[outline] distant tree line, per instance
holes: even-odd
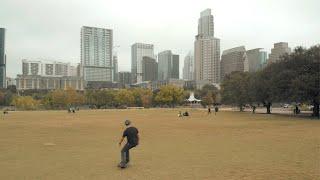
[[[15,88],[4,90],[6,91],[0,91],[0,105],[5,106],[13,106],[18,109],[26,110],[47,109],[65,109],[71,107],[87,106],[90,108],[100,109],[111,108],[142,107],[148,108],[151,107],[174,107],[187,104],[185,100],[189,98],[191,91],[171,85],[163,86],[158,89],[153,91],[149,89],[140,88],[120,89],[115,90],[113,89],[104,89],[77,91],[71,88],[64,90],[59,89],[50,91],[48,90],[25,90],[17,92]],[[219,98],[219,91],[214,85],[205,85],[202,89],[193,91],[196,97],[204,100],[200,103],[204,106],[211,105],[217,103]]]
[[[297,47],[294,52],[288,55],[284,55],[280,61],[269,65],[262,70],[254,73],[242,72],[234,72],[226,76],[221,85],[221,90],[222,102],[225,104],[237,105],[241,112],[246,104],[262,104],[267,108],[267,113],[271,113],[271,107],[273,103],[307,103],[313,105],[313,111],[312,115],[319,117],[320,87],[320,44],[307,49],[301,47]]]

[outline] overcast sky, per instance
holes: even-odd
[[[151,43],[155,45],[155,53],[168,49],[180,55],[180,65],[182,70],[184,56],[193,48],[194,38],[197,33],[197,22],[201,11],[210,7],[214,16],[215,36],[221,39],[221,52],[226,49],[238,46],[245,45],[246,49],[257,48],[264,48],[269,52],[275,42],[283,41],[288,42],[290,47],[301,45],[307,47],[320,43],[320,0],[314,0],[209,0],[131,0],[0,0],[0,26],[7,29],[6,43],[7,63],[7,73],[8,77],[14,77],[21,72],[21,59],[37,60],[42,59],[49,59],[74,63],[80,62],[80,29],[82,25],[113,29],[114,35],[114,45],[121,46],[117,48],[119,63],[119,71],[125,70],[129,71],[131,62],[130,47],[135,42]]]

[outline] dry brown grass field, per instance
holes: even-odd
[[[74,114],[70,114],[65,111],[49,111],[11,112],[0,120],[0,180],[21,179],[40,180],[53,179],[77,180],[86,179],[184,179],[276,179],[320,179],[320,121],[316,120],[286,116],[232,112],[219,112],[216,116],[212,113],[209,117],[205,110],[189,110],[191,117],[177,118],[178,109],[151,109],[149,110],[104,110],[80,111]],[[116,168],[120,158],[118,142],[124,127],[122,122],[126,119],[130,119],[139,130],[141,139],[140,145],[130,151],[131,161],[128,168],[123,170]]]

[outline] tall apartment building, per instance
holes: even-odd
[[[5,42],[6,38],[5,37],[6,29],[4,28],[0,28],[0,88],[5,88],[7,87],[6,78],[6,59]]]
[[[194,80],[194,57],[192,53],[190,51],[184,59],[183,74],[183,79],[186,80]]]
[[[179,55],[176,55],[171,52],[171,50],[165,50],[167,51],[163,51],[158,54],[158,80],[167,80],[171,78],[178,79],[179,79]]]
[[[198,34],[195,41],[194,45],[194,49],[195,55],[194,53],[195,63],[195,77],[196,81],[202,82],[204,81],[210,83],[220,83],[220,39],[214,37],[214,26],[213,15],[211,15],[211,9],[206,9],[200,13],[200,17],[198,21]]]
[[[154,47],[152,44],[136,43],[131,46],[131,71],[132,75],[133,83],[141,83],[143,79],[142,64],[142,60],[144,56],[154,58]]]
[[[83,26],[81,29],[81,67],[82,72],[81,74],[86,82],[90,85],[90,82],[96,83],[97,82],[111,82],[113,74],[112,60],[113,36],[113,32],[111,29],[107,29],[92,27]]]
[[[221,58],[221,73],[222,81],[226,75],[232,73],[230,72],[238,71],[242,72],[249,71],[248,59],[246,53],[245,47],[243,46],[239,46],[241,47],[237,47],[223,51]]]
[[[75,67],[70,65],[70,63],[53,62],[51,64],[50,62],[32,61],[23,59],[22,62],[22,74],[17,75],[16,82],[16,86],[18,90],[25,90],[29,89],[44,90],[65,89],[69,87],[73,88],[77,90],[83,90],[84,86],[83,77],[78,76],[79,66]]]
[[[113,80],[114,82],[118,82],[118,57],[119,56],[115,55],[113,57]]]
[[[143,77],[143,81],[154,81],[158,80],[158,64],[155,59],[150,57],[144,56],[142,62]]]
[[[281,56],[285,55],[286,54],[290,54],[291,52],[291,48],[289,47],[287,42],[279,42],[274,44],[274,48],[271,49],[271,53],[269,55],[269,59],[266,61],[269,63],[273,63],[278,61],[281,60]]]
[[[264,52],[262,48],[255,48],[257,49],[253,49],[246,51],[246,53],[248,60],[248,64],[249,72],[255,72],[261,69],[266,65],[267,57],[267,53],[265,50]]]
[[[26,90],[30,89],[41,90],[49,90],[62,89],[66,89],[70,87],[76,90],[82,90],[84,89],[84,85],[83,80],[81,77],[67,76],[49,76],[29,75],[17,75],[16,82],[16,88],[19,90]]]

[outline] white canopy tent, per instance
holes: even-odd
[[[191,91],[189,98],[185,100],[190,103],[198,103],[202,101],[198,99],[197,100],[194,96],[194,93],[192,92]]]

